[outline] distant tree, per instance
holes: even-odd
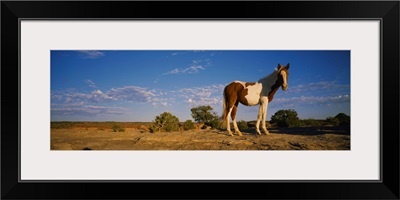
[[[326,119],[326,123],[333,126],[338,126],[340,123],[339,119],[338,119],[334,117],[327,117]]]
[[[179,119],[175,116],[168,112],[164,112],[158,116],[156,116],[154,122],[153,120],[153,124],[149,127],[151,133],[152,132],[156,132],[156,131],[160,132],[164,131],[168,132],[175,131],[179,131]]]
[[[271,120],[270,123],[275,124],[279,127],[295,127],[299,126],[300,123],[297,112],[296,111],[292,109],[287,109],[289,110],[278,110],[275,114],[271,116]]]
[[[199,106],[191,109],[192,114],[191,115],[195,121],[199,123],[203,123],[207,126],[209,126],[213,128],[218,128],[220,125],[220,121],[218,115],[217,116],[216,112],[213,112],[213,108],[210,106]]]
[[[336,118],[339,122],[339,126],[350,126],[350,116],[347,115],[343,113],[341,113],[337,114],[334,118]]]

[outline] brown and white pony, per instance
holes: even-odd
[[[230,127],[229,116],[231,116],[233,123],[234,128],[236,133],[240,136],[242,136],[242,134],[238,128],[236,121],[236,114],[239,102],[244,105],[249,106],[253,106],[260,105],[258,115],[256,126],[256,130],[259,135],[261,135],[259,128],[260,122],[262,119],[262,128],[267,136],[269,133],[266,127],[266,119],[268,104],[270,102],[273,100],[274,95],[279,88],[282,87],[282,90],[287,90],[288,86],[288,72],[290,65],[288,64],[284,67],[280,64],[278,64],[278,68],[274,70],[271,74],[261,79],[257,82],[248,82],[236,81],[232,82],[225,87],[223,94],[224,98],[223,105],[223,116],[224,124],[226,121],[226,127],[229,134],[233,136]]]

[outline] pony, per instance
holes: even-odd
[[[266,118],[268,105],[273,99],[274,95],[281,86],[283,91],[286,91],[288,87],[288,81],[289,71],[290,64],[288,63],[285,67],[278,63],[278,68],[275,68],[273,72],[265,77],[260,79],[258,82],[251,82],[235,81],[230,83],[224,88],[223,95],[223,124],[226,128],[231,137],[233,135],[230,128],[229,116],[231,116],[235,132],[240,136],[242,136],[242,134],[238,128],[236,121],[236,115],[239,103],[240,103],[246,106],[253,106],[260,105],[258,115],[256,126],[256,130],[258,135],[262,135],[259,128],[260,122],[262,119],[262,128],[266,135],[270,135],[266,127]],[[226,121],[226,127],[224,123],[225,123]]]

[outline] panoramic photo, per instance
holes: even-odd
[[[50,150],[261,150],[350,150],[350,54],[350,50],[52,50],[50,60],[51,95]]]

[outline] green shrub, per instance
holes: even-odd
[[[247,122],[243,120],[241,120],[237,122],[238,127],[240,130],[244,130],[249,128]]]
[[[183,125],[183,129],[186,130],[190,130],[195,129],[195,125],[192,120],[186,120]]]
[[[300,125],[300,121],[298,117],[298,115],[296,111],[292,109],[287,109],[289,110],[278,110],[275,114],[271,116],[271,120],[270,122],[278,126],[279,127],[297,127]]]
[[[157,131],[160,132],[164,131],[166,132],[179,131],[179,119],[175,116],[168,112],[165,112],[155,117],[155,120],[154,120],[152,125],[150,125],[149,130],[153,133]]]
[[[151,124],[153,125],[149,125],[149,129],[150,133],[154,133],[160,130],[159,129],[155,124]]]
[[[221,122],[218,115],[214,112],[213,113],[213,108],[210,106],[199,106],[191,109],[193,119],[198,123],[203,123],[207,126],[209,126],[212,128],[219,128],[221,124]]]
[[[332,117],[328,117],[326,118],[326,122],[328,125],[337,126],[341,123],[340,122],[339,119]]]
[[[302,119],[304,120],[300,120],[300,124],[298,125],[303,126],[322,126],[324,122],[323,120],[311,119]]]
[[[210,121],[205,123],[205,125],[209,126],[214,129],[220,128],[221,124],[221,120],[218,118],[213,118],[215,119],[211,120]]]
[[[120,125],[116,124],[115,123],[112,127],[113,132],[123,132],[126,130]]]

